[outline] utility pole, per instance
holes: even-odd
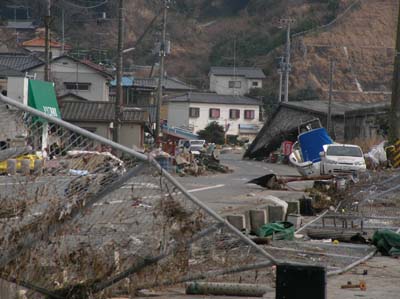
[[[44,18],[45,26],[45,81],[50,81],[50,33],[51,13],[51,0],[47,0],[47,9],[46,14]]]
[[[278,101],[278,103],[282,102],[282,93],[283,77],[284,61],[283,57],[279,57],[278,65],[279,83]]]
[[[291,49],[290,38],[290,22],[287,22],[287,35],[286,40],[285,67],[285,83],[284,98],[284,102],[288,102],[289,82],[289,74],[291,70],[290,61],[290,53]]]
[[[329,76],[329,96],[328,105],[327,124],[327,129],[328,133],[331,133],[332,124],[331,109],[332,98],[333,88],[333,74],[334,64],[333,59],[330,59]]]
[[[163,20],[162,39],[159,52],[160,60],[159,76],[158,85],[157,103],[156,116],[156,120],[155,139],[157,143],[160,136],[161,129],[161,125],[160,123],[161,119],[161,114],[162,98],[164,82],[164,67],[165,57],[167,53],[166,37],[167,17],[168,4],[168,0],[163,0]]]
[[[117,51],[116,86],[116,93],[115,108],[113,137],[113,141],[119,143],[122,114],[123,91],[122,87],[123,59],[123,46],[124,24],[123,16],[124,8],[124,0],[119,0],[118,17],[118,40]]]
[[[65,51],[65,11],[63,7],[62,9],[62,37],[61,50],[61,54],[63,55]]]
[[[396,50],[395,55],[393,76],[392,89],[391,107],[390,116],[390,125],[389,140],[391,144],[393,144],[400,139],[400,7],[399,5],[398,18],[396,40]]]
[[[282,18],[277,21],[276,26],[280,28],[286,28],[286,42],[284,60],[283,62],[281,71],[280,76],[280,77],[284,76],[281,73],[284,73],[285,77],[284,86],[284,102],[288,102],[289,92],[289,76],[291,69],[290,59],[291,53],[291,38],[290,40],[291,25],[294,24],[295,20],[291,18]],[[282,78],[280,78],[280,86],[282,83]],[[281,93],[282,87],[280,87],[280,95]],[[278,101],[281,102],[281,96]],[[275,20],[274,23],[276,22]]]

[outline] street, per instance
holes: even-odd
[[[278,175],[298,175],[296,169],[290,166],[281,164],[273,164],[257,161],[242,160],[242,153],[233,151],[235,152],[221,154],[221,163],[234,171],[228,174],[220,174],[220,173],[204,176],[193,177],[193,176],[178,177],[178,179],[188,190],[214,210],[223,213],[226,208],[232,207],[234,208],[243,205],[247,205],[253,201],[255,196],[261,193],[265,195],[267,194],[290,199],[294,198],[297,199],[301,197],[302,192],[294,191],[277,191],[267,190],[257,185],[251,184],[245,184],[250,180],[270,173],[274,173]]]

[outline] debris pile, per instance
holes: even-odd
[[[158,150],[151,153],[163,168],[170,172],[175,172],[181,176],[189,175],[194,176],[205,175],[216,172],[223,173],[228,173],[232,171],[226,166],[221,164],[219,150],[213,145],[205,147],[192,151],[185,147],[181,147],[176,151],[174,157],[165,152]]]

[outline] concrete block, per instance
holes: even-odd
[[[300,204],[299,200],[293,200],[291,201],[287,201],[288,205],[287,214],[300,214]]]
[[[43,174],[43,160],[37,159],[34,162],[34,174],[39,176]]]
[[[287,219],[287,221],[294,224],[295,229],[301,228],[300,227],[302,223],[302,216],[298,214],[288,214]]]
[[[268,223],[268,214],[266,210],[264,209],[259,209],[255,210],[252,210],[248,211],[249,219],[249,229],[251,233],[256,234],[257,230],[263,225],[267,223]]]
[[[226,215],[225,217],[229,223],[241,231],[246,231],[246,226],[245,215],[241,214],[235,214],[233,215]]]
[[[29,174],[30,176],[30,160],[28,159],[23,159],[21,162],[21,171],[22,175],[28,176]]]
[[[268,206],[268,220],[271,224],[271,222],[282,221],[285,219],[284,210],[285,209],[281,206]]]
[[[17,170],[17,161],[14,159],[11,159],[7,160],[7,173],[10,175],[15,175]]]

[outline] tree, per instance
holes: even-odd
[[[219,125],[216,121],[210,123],[202,130],[201,130],[197,133],[201,139],[205,139],[208,143],[224,144],[224,138],[225,134],[223,126]]]

